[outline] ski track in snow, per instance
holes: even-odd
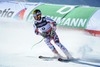
[[[35,35],[33,30],[32,23],[24,22],[20,21],[11,21],[8,19],[6,20],[0,20],[0,67],[66,67],[64,66],[73,67],[100,67],[100,49],[99,51],[100,43],[100,38],[88,35],[81,31],[76,31],[60,28],[62,29],[58,28],[57,31],[58,35],[62,44],[68,49],[73,56],[74,57],[79,57],[83,59],[85,59],[85,61],[81,61],[67,62],[60,62],[56,60],[52,61],[44,61],[38,58],[39,55],[48,56],[53,56],[53,54],[44,42],[45,41],[43,41],[32,48],[32,44],[33,45],[38,42],[43,38],[40,36]],[[55,45],[55,46],[58,50],[60,54],[64,56],[64,55],[60,49]],[[54,45],[53,41],[52,42]]]

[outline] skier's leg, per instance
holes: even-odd
[[[66,55],[68,59],[72,59],[72,57],[68,50],[59,42],[60,43],[56,43],[64,53]]]
[[[65,47],[66,46],[64,46],[60,43],[58,35],[55,33],[54,38],[53,38],[55,43],[59,48],[60,46],[60,48],[64,53],[67,57],[67,58],[71,59],[73,57],[71,55]]]
[[[45,38],[45,42],[50,49],[51,49],[55,56],[56,57],[61,57],[61,56],[53,45],[54,44],[51,44],[50,40],[51,41],[50,37],[46,37],[48,38]]]

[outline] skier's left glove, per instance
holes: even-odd
[[[40,33],[41,36],[46,37],[47,37],[47,36],[46,32],[42,32],[44,33]]]
[[[55,30],[53,28],[50,33],[51,38],[53,35],[54,37]]]
[[[53,30],[56,31],[56,26],[53,26]]]

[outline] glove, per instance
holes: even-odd
[[[53,30],[56,31],[56,26],[53,26]]]
[[[47,36],[46,32],[42,32],[44,33],[40,33],[41,36],[46,37],[47,37]]]
[[[39,33],[40,32],[36,32],[35,30],[35,34],[38,35]]]
[[[39,34],[38,29],[35,30],[35,31],[36,36],[37,35]]]
[[[53,35],[54,37],[55,30],[53,28],[50,33],[51,38]]]

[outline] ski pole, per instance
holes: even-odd
[[[42,42],[44,38],[42,39],[38,42],[31,46],[33,47],[31,49],[38,44]]]

